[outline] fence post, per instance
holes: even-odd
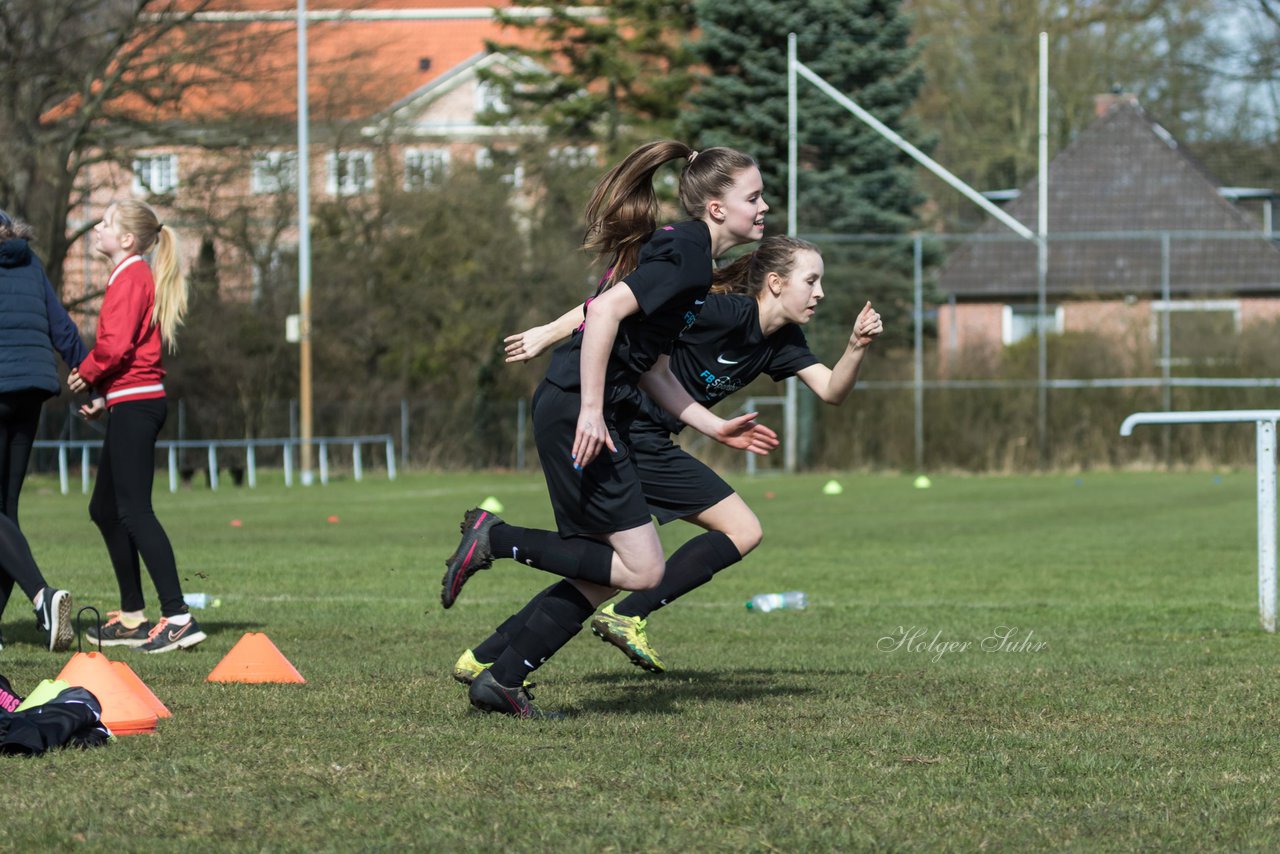
[[[256,447],[252,439],[246,446],[246,463],[248,482],[250,488],[256,488]]]
[[[361,444],[358,439],[353,442],[352,450],[353,476],[355,481],[359,482],[363,480],[362,463],[362,453]]]
[[[1161,232],[1161,297],[1164,302],[1164,311],[1161,318],[1161,335],[1162,339],[1161,356],[1161,401],[1163,411],[1172,411],[1171,364],[1171,286],[1170,265],[1171,245],[1169,232]],[[1166,468],[1172,468],[1172,425],[1164,425],[1162,429],[1161,438],[1162,454]]]
[[[68,471],[67,448],[64,444],[58,447],[58,459],[60,483],[60,491],[63,496],[69,494]]]
[[[178,490],[178,480],[176,467],[177,463],[177,449],[176,445],[169,445],[167,456],[169,487],[170,493],[176,493]]]
[[[82,445],[81,462],[81,470],[82,494],[88,494],[90,489],[89,462],[90,449],[88,444]]]
[[[207,457],[208,459],[208,477],[211,490],[216,491],[218,487],[218,465],[215,444],[211,442],[208,447]]]
[[[328,446],[326,442],[320,440],[319,445],[319,458],[320,480],[323,486],[328,484]]]
[[[177,437],[180,443],[186,439],[186,407],[184,398],[179,398],[177,402]],[[185,449],[180,455],[182,458],[181,462],[185,462]]]
[[[282,449],[284,477],[286,487],[291,487],[293,482],[292,471],[292,441],[284,441]]]
[[[388,437],[385,442],[386,464],[389,480],[394,481],[396,478],[396,471],[394,445],[392,438]]]
[[[526,411],[526,402],[524,398],[520,398],[517,402],[517,414],[516,469],[522,471],[525,467],[525,433]]]
[[[1259,575],[1259,600],[1262,628],[1269,633],[1276,632],[1277,585],[1276,572],[1276,547],[1277,543],[1276,518],[1277,473],[1275,446],[1276,424],[1274,420],[1259,419],[1256,423],[1258,553]]]
[[[914,343],[914,387],[913,391],[915,468],[918,473],[924,470],[923,379],[923,259],[922,238],[920,234],[915,234],[913,242],[913,255],[914,327],[913,331]]]
[[[407,467],[408,463],[407,454],[408,456],[410,421],[410,412],[408,400],[403,398],[400,403],[401,419],[401,428],[400,435],[401,443],[402,463]],[[389,464],[388,468],[391,470],[393,464]]]

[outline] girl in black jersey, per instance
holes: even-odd
[[[757,250],[717,273],[714,287],[695,326],[683,334],[670,356],[671,374],[697,402],[710,406],[766,372],[776,381],[796,374],[825,402],[839,405],[853,389],[866,348],[884,330],[881,319],[868,302],[861,310],[844,353],[832,369],[822,365],[810,351],[800,327],[808,322],[822,296],[823,258],[814,245],[790,237],[770,237]],[[648,614],[709,581],[715,573],[735,563],[761,542],[760,522],[739,495],[707,466],[678,447],[671,439],[684,426],[657,407],[647,403],[629,428],[630,446],[651,511],[663,523],[681,517],[708,530],[680,547],[668,560],[662,583],[650,590],[636,592],[603,610],[592,622],[593,632],[625,652],[635,664],[655,673],[665,669],[644,632]],[[531,608],[527,605],[474,650],[467,650],[454,667],[454,677],[468,683],[504,652],[511,635],[518,633]],[[530,360],[567,333],[582,315],[580,306],[552,323],[506,338],[508,361]]]
[[[698,153],[680,142],[664,141],[642,146],[602,178],[587,205],[587,247],[612,261],[569,342],[557,350],[533,401],[535,439],[556,518],[557,532],[515,527],[478,508],[465,513],[460,544],[448,561],[442,584],[442,605],[450,608],[469,576],[491,565],[493,557],[510,557],[566,578],[541,596],[506,653],[472,685],[471,700],[478,708],[526,717],[538,714],[521,686],[528,673],[571,638],[596,608],[618,588],[643,591],[659,584],[666,563],[627,441],[628,426],[641,410],[639,384],[643,376],[668,373],[666,358],[676,337],[695,322],[712,283],[713,259],[735,246],[761,239],[766,205],[759,171],[751,157],[731,149],[715,148]],[[778,443],[773,432],[754,423],[754,413],[725,421],[709,412],[670,378],[658,377],[650,395],[686,423],[730,446],[765,453]],[[679,200],[691,219],[655,230],[658,202],[651,183],[660,166],[675,159],[687,160],[679,182]]]

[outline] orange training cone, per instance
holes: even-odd
[[[131,686],[121,678],[107,657],[98,652],[76,653],[56,677],[71,685],[86,688],[94,694],[102,705],[101,721],[117,736],[155,732],[158,716],[146,703],[135,694]]]
[[[123,682],[160,718],[171,718],[171,712],[129,665],[122,661],[112,661],[111,664]]]
[[[305,683],[305,679],[264,633],[248,632],[241,638],[215,667],[206,680],[212,682],[283,683]]]

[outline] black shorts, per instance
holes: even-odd
[[[533,400],[533,419],[535,438],[559,533],[563,536],[607,534],[636,528],[651,523],[650,514],[638,471],[626,440],[626,416],[620,418],[617,407],[605,407],[606,427],[617,450],[611,454],[606,447],[583,471],[574,468],[572,452],[581,403],[580,395],[544,381],[536,391]]]
[[[734,490],[707,465],[689,454],[673,442],[671,434],[667,429],[640,417],[629,425],[628,433],[630,449],[638,471],[649,508],[660,524],[694,515],[713,506],[733,494]]]

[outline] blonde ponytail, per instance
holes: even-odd
[[[140,201],[130,199],[113,203],[116,210],[115,224],[119,232],[134,234],[139,254],[152,254],[152,268],[155,285],[154,309],[150,321],[151,325],[159,327],[161,337],[172,353],[176,348],[176,331],[183,321],[187,308],[188,297],[186,280],[181,268],[181,253],[177,233],[171,228],[163,225],[152,208]]]
[[[176,351],[176,330],[183,322],[187,309],[188,295],[187,284],[180,265],[180,248],[177,236],[172,228],[162,225],[158,232],[153,258],[153,269],[156,289],[155,306],[151,320],[152,326],[159,326],[162,340],[167,343],[170,352]]]

